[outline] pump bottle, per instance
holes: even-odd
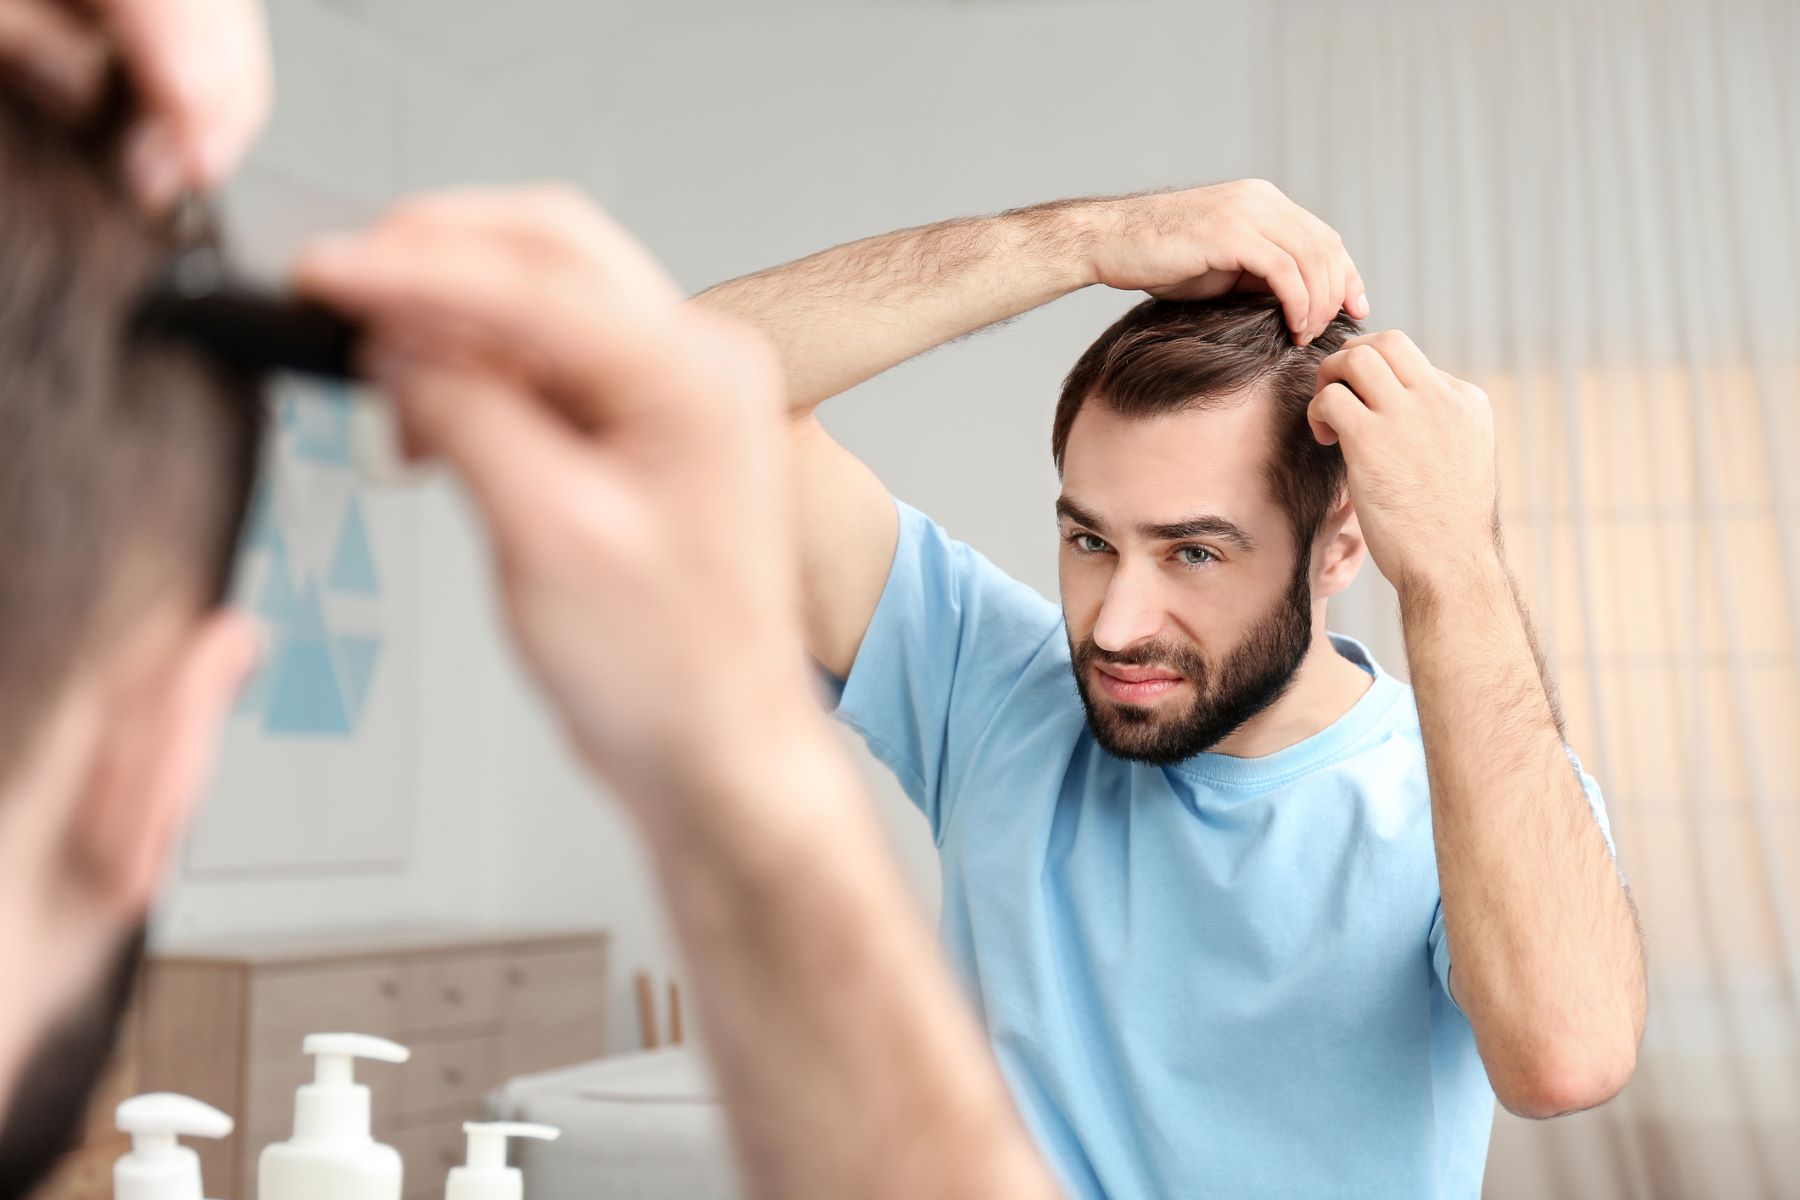
[[[259,1161],[258,1200],[400,1200],[402,1193],[402,1162],[396,1150],[375,1142],[371,1134],[371,1089],[354,1081],[354,1061],[357,1057],[402,1064],[411,1056],[408,1049],[382,1039],[354,1034],[314,1034],[305,1039],[302,1052],[315,1057],[315,1081],[297,1089],[293,1139],[266,1147]]]
[[[451,1170],[447,1181],[446,1200],[523,1200],[524,1192],[522,1171],[507,1166],[506,1149],[508,1137],[526,1137],[550,1141],[560,1136],[560,1131],[552,1127],[534,1124],[465,1122],[463,1128],[468,1137],[467,1164]]]
[[[199,1157],[192,1149],[178,1144],[177,1136],[226,1137],[233,1131],[231,1117],[195,1099],[170,1093],[152,1093],[127,1099],[118,1105],[115,1116],[118,1129],[132,1137],[133,1149],[117,1161],[114,1168],[114,1200],[203,1200]]]

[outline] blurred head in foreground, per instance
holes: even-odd
[[[255,656],[255,631],[223,604],[260,449],[263,415],[258,381],[229,374],[179,347],[151,342],[128,332],[134,300],[176,246],[168,225],[138,211],[118,174],[115,137],[104,130],[73,133],[0,88],[0,553],[0,924],[0,1200],[26,1194],[75,1133],[136,975],[148,905],[212,763],[217,735]]]

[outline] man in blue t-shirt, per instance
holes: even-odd
[[[1434,368],[1403,334],[1358,335],[1369,304],[1337,236],[1267,184],[1246,183],[1108,200],[1073,201],[877,237],[712,289],[701,301],[749,319],[775,339],[788,374],[809,648],[837,694],[837,712],[892,769],[929,821],[944,865],[943,940],[976,1001],[1019,1108],[1070,1193],[1081,1196],[1477,1196],[1495,1100],[1540,1118],[1604,1102],[1630,1077],[1646,1008],[1640,941],[1596,786],[1564,741],[1560,717],[1499,546],[1492,414],[1481,391]],[[1055,414],[1060,609],[896,498],[811,415],[821,401],[917,353],[1095,282],[1153,294],[1104,333],[1068,374]],[[1358,642],[1326,632],[1327,601],[1351,583],[1367,554],[1398,588],[1412,687],[1387,674]]]

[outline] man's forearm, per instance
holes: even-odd
[[[791,410],[797,415],[809,412],[824,400],[932,348],[1030,310],[1094,282],[1086,255],[1088,201],[1067,201],[985,217],[954,220],[865,239],[715,286],[696,301],[750,322],[775,343],[787,372]]]
[[[1512,1110],[1539,1117],[1595,1104],[1614,1093],[1629,1074],[1646,1013],[1643,967],[1634,913],[1566,751],[1512,585],[1497,550],[1429,580],[1409,580],[1400,588],[1406,645],[1424,735],[1446,932],[1452,953],[1455,996],[1468,1013],[1497,1092]]]
[[[1050,1197],[1056,1189],[1022,1128],[984,1040],[896,869],[855,771],[823,719],[815,711],[699,768],[674,802],[646,807],[643,822],[690,971],[709,1051],[753,1194],[782,1197]]]

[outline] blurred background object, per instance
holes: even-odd
[[[1508,548],[1561,683],[1574,745],[1601,783],[1649,937],[1653,1010],[1635,1081],[1602,1110],[1543,1124],[1498,1115],[1486,1195],[1497,1198],[1800,1197],[1800,480],[1800,9],[1789,0],[1358,0],[510,0],[272,0],[279,97],[272,129],[226,197],[241,251],[273,272],[304,233],[360,223],[394,197],[431,185],[566,179],[589,191],[648,243],[690,290],[868,233],[1044,200],[1263,175],[1342,232],[1368,281],[1376,326],[1404,327],[1439,365],[1482,382],[1495,401]],[[156,925],[161,954],[223,939],[253,948],[317,929],[604,927],[612,955],[662,980],[681,976],[635,842],[570,758],[501,647],[474,530],[447,486],[373,491],[354,480],[328,399],[294,395],[244,590],[288,649],[235,720],[224,773]],[[900,495],[1047,596],[1056,596],[1050,418],[1061,375],[1132,296],[1092,290],[893,371],[820,410],[829,430]],[[714,1112],[689,1046],[583,1066],[648,1045],[628,976],[596,983],[602,1045],[576,1044],[510,1092],[518,1108],[570,1130],[529,1160],[569,1181],[602,1177],[562,1156],[600,1144],[631,1179],[629,1132],[691,1194],[727,1187]],[[935,848],[898,786],[849,731],[924,907],[937,904]],[[1369,570],[1332,619],[1403,671],[1391,591]],[[680,1136],[653,1133],[676,1105]]]

